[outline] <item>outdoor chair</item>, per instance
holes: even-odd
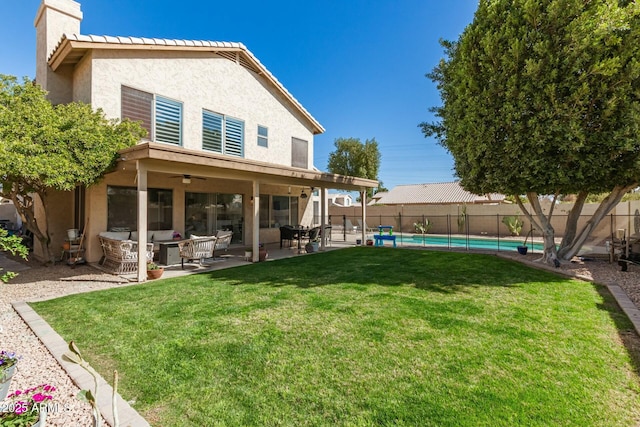
[[[136,273],[138,269],[138,242],[130,240],[117,240],[102,236],[98,236],[100,241],[103,252],[103,259],[101,263],[104,268],[116,274],[129,274]],[[146,243],[146,262],[153,262],[153,243]]]
[[[212,258],[214,253],[215,245],[217,238],[213,236],[195,237],[193,234],[190,239],[182,241],[178,243],[179,253],[181,260],[182,269],[184,269],[184,263],[185,259],[189,261],[198,260],[200,265],[202,265],[202,261],[208,258]]]
[[[358,227],[353,225],[350,219],[347,218],[345,221],[345,229],[347,233],[354,233],[358,231]]]
[[[357,218],[358,227],[358,231],[362,230],[363,229],[368,233],[372,233],[378,230],[376,229],[378,228],[369,227],[365,220],[364,225],[362,219]]]
[[[214,248],[214,259],[215,257],[215,251],[222,250],[227,251],[231,242],[233,233],[232,231],[218,230],[216,234],[216,240]]]
[[[289,243],[289,247],[293,246],[292,245],[292,241],[298,238],[299,238],[297,231],[291,226],[289,225],[285,225],[280,227],[280,248],[284,247],[283,246],[283,241],[288,241]]]
[[[308,241],[310,242],[314,241],[318,239],[321,233],[321,229],[318,225],[317,227],[311,228],[308,233]]]
[[[332,226],[330,225],[325,225],[323,229],[320,233],[320,236],[326,235],[326,242],[331,242],[332,238],[331,236],[332,232]]]

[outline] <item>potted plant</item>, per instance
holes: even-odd
[[[161,277],[165,269],[152,262],[147,264],[147,279],[150,280],[157,279]]]
[[[267,251],[263,244],[261,242],[259,245],[259,261],[264,261],[267,259],[268,255]]]
[[[8,401],[4,401],[2,405],[2,412],[0,412],[0,425],[19,426],[44,427],[46,422],[46,410],[49,401],[53,399],[52,394],[56,389],[55,387],[47,384],[42,384],[32,388],[21,390],[16,390],[8,396]]]
[[[533,229],[531,229],[527,234],[523,243],[523,245],[517,246],[517,251],[522,255],[526,255],[528,251],[528,249],[527,242],[530,235],[532,235]]]
[[[17,363],[19,358],[12,352],[3,351],[0,352],[0,402],[7,396],[11,380],[15,373],[17,368]]]
[[[177,231],[173,231],[172,235],[172,239],[175,241],[178,241],[182,239],[182,238],[181,234]]]
[[[307,253],[318,252],[319,248],[319,240],[320,239],[316,238],[310,241],[305,245],[305,249]]]

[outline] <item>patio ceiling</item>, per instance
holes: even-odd
[[[320,188],[340,189],[350,191],[362,191],[368,188],[374,188],[378,187],[378,182],[374,180],[279,165],[201,151],[191,150],[165,144],[146,142],[124,150],[120,151],[121,163],[118,169],[125,170],[137,170],[137,162],[142,162],[148,172],[153,172],[189,175],[210,178],[220,178],[244,181],[256,181],[266,184],[296,185]]]

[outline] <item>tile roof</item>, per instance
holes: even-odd
[[[397,186],[385,193],[380,193],[381,196],[373,202],[377,204],[396,205],[403,204],[450,204],[499,203],[503,201],[505,196],[500,194],[494,193],[486,195],[475,195],[463,189],[458,182],[447,182],[445,183],[434,183],[403,185]]]
[[[227,59],[234,60],[234,53],[238,52],[242,55],[237,62],[242,66],[256,73],[264,76],[308,119],[316,129],[315,134],[323,133],[325,129],[253,54],[248,50],[244,44],[236,42],[226,42],[198,40],[165,39],[124,36],[107,36],[72,34],[63,34],[62,38],[49,57],[49,63],[62,63],[67,55],[73,61],[77,61],[79,56],[70,55],[68,50],[64,48],[69,43],[73,49],[75,43],[85,44],[83,43],[95,44],[97,49],[99,44],[120,45],[125,49],[135,46],[161,47],[173,50],[182,48],[187,49],[213,49],[219,55]],[[87,49],[84,45],[77,50]]]

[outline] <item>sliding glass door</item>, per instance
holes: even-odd
[[[243,243],[243,229],[244,225],[243,210],[243,196],[239,194],[205,193],[193,193],[187,192],[185,195],[185,232],[188,238],[191,234],[198,235],[215,235],[216,230],[228,230],[233,231],[232,243]]]

